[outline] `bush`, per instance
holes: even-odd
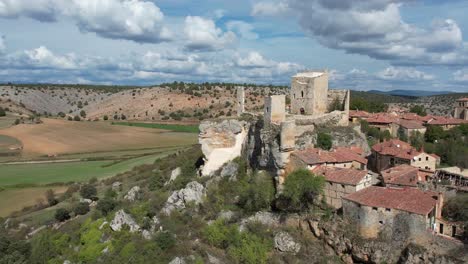
[[[332,145],[332,137],[328,134],[321,132],[319,132],[317,138],[317,147],[318,147],[322,149],[327,150],[331,149]]]
[[[160,249],[164,251],[169,249],[175,246],[176,242],[176,240],[173,235],[169,232],[165,231],[167,232],[158,232],[154,239],[155,243],[157,244]]]
[[[55,212],[55,219],[60,222],[66,221],[66,220],[70,219],[70,213],[67,209],[61,208]]]
[[[273,179],[274,178],[267,174],[258,174],[253,176],[253,180],[249,183],[246,192],[242,193],[240,198],[239,205],[241,207],[245,210],[249,212],[256,212],[265,209],[270,209],[272,203],[274,199],[275,192],[275,188]]]
[[[88,199],[95,199],[97,194],[97,190],[96,189],[93,185],[90,184],[86,184],[82,186],[80,190],[80,194],[83,198]]]
[[[87,214],[90,210],[89,204],[87,203],[80,203],[78,204],[77,204],[73,210],[73,211],[75,214],[76,215],[83,215]]]
[[[104,115],[103,120],[107,121],[109,118],[107,115]]]
[[[414,105],[414,106],[410,108],[410,112],[413,113],[414,113],[420,116],[425,116],[427,115],[426,111],[423,106],[419,105]]]
[[[80,115],[82,118],[86,118],[86,112],[83,110],[80,111]]]
[[[81,118],[80,117],[76,115],[76,116],[73,117],[73,121],[81,121]]]
[[[317,176],[313,174],[307,169],[300,169],[293,172],[287,176],[284,185],[284,189],[282,194],[282,198],[286,200],[285,208],[279,208],[281,209],[288,210],[297,211],[309,208],[310,203],[314,202],[315,198],[322,193],[325,182],[325,178],[321,176]]]
[[[106,197],[98,201],[98,203],[96,207],[99,211],[101,211],[103,215],[107,215],[110,212],[114,210],[117,204],[116,203],[112,198]]]
[[[4,109],[0,107],[0,117],[2,117],[6,116],[6,113]]]
[[[47,190],[45,195],[48,202],[49,206],[53,206],[57,204],[58,202],[56,198],[55,199],[55,194],[53,190],[52,189],[48,189],[50,190]]]

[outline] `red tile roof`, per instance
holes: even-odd
[[[456,100],[456,101],[461,102],[467,102],[468,101],[468,97],[464,98],[461,98]]]
[[[397,139],[393,139],[374,145],[372,148],[373,151],[377,152],[382,155],[385,155],[392,156],[408,160],[412,159],[416,156],[420,155],[422,153],[415,150],[411,145],[403,141]]]
[[[399,125],[405,128],[410,129],[424,129],[423,122],[421,121],[412,120],[408,120],[400,119],[398,122]]]
[[[360,191],[348,195],[342,198],[365,206],[394,209],[422,215],[426,215],[432,211],[436,205],[437,201],[431,197],[435,194],[432,192],[424,192],[415,188],[399,188],[383,187],[371,186]]]
[[[416,187],[418,182],[426,182],[426,176],[432,175],[433,173],[426,171],[421,170],[418,168],[405,164],[390,168],[381,172],[383,179],[385,184],[390,184],[404,186]]]
[[[402,118],[400,119],[411,120],[416,121],[427,122],[435,117],[431,116],[433,115],[420,116],[414,113],[405,113],[400,116]]]
[[[340,168],[320,166],[312,170],[313,174],[321,175],[325,177],[326,181],[331,182],[350,185],[356,185],[364,179],[367,175],[367,171],[345,168]]]
[[[297,151],[293,154],[309,165],[316,165],[326,163],[343,163],[355,161],[363,164],[367,164],[367,159],[358,154],[354,151],[349,148],[339,148],[334,150],[328,151],[323,150],[315,148],[312,148],[301,151]]]
[[[427,124],[432,125],[458,125],[466,123],[468,123],[468,120],[465,120],[453,118],[449,118],[440,116],[436,116],[431,120],[427,122]]]
[[[378,113],[373,115],[367,119],[367,122],[371,124],[377,124],[375,123],[382,124],[389,124],[398,122],[398,117],[396,116],[385,113]]]

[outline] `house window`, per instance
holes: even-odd
[[[345,185],[341,184],[341,186],[344,190],[345,186]]]
[[[426,157],[426,161],[430,160],[429,159],[429,157]]]
[[[392,210],[390,208],[386,208],[386,211],[389,212]]]
[[[383,221],[379,221],[379,224],[382,225],[383,225]]]
[[[372,210],[377,211],[379,209],[377,207],[373,207]]]
[[[419,162],[420,161],[423,159],[419,158]]]
[[[328,183],[330,184],[328,185],[333,186],[333,183],[331,182]]]
[[[269,107],[266,107],[266,111],[269,112]]]
[[[294,100],[296,98],[294,93],[293,96]]]

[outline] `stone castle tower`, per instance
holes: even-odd
[[[292,77],[290,99],[291,97],[291,113],[298,115],[300,114],[305,115],[318,115],[327,113],[328,107],[328,71],[310,71],[299,73]]]
[[[456,101],[453,114],[454,118],[462,119],[464,120],[468,120],[468,98],[461,98]]]

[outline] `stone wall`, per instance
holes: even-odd
[[[328,89],[327,104],[327,108],[330,109],[330,106],[337,100],[339,101],[341,105],[341,109],[338,110],[343,111],[349,111],[349,106],[350,94],[349,90],[340,90],[330,89],[329,91]]]
[[[285,121],[286,117],[286,112],[285,95],[275,95],[271,96],[265,97],[264,116],[265,122],[268,123],[274,123],[279,125],[281,122]]]

